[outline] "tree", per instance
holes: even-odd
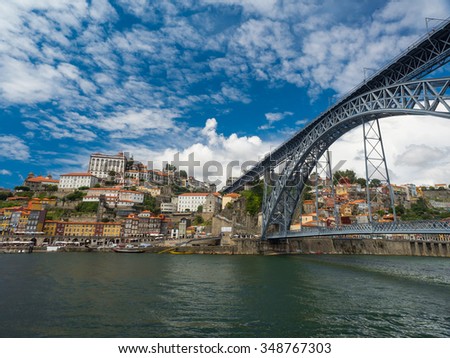
[[[53,184],[46,184],[48,185],[44,185],[44,189],[48,192],[54,192],[58,191],[58,186]]]
[[[65,199],[69,201],[75,201],[80,200],[84,197],[84,193],[76,190],[76,191],[73,192],[65,196]]]
[[[168,163],[166,163],[165,170],[168,171],[175,171],[177,168],[175,166]]]
[[[361,187],[365,188],[366,186],[366,179],[362,178],[357,178],[356,181],[356,183],[361,185]]]
[[[199,213],[203,212],[203,205],[199,205],[197,209],[198,214]]]
[[[245,202],[246,204],[246,210],[249,214],[254,215],[258,214],[258,213],[261,209],[262,205],[263,193],[264,189],[263,188],[263,183],[260,182],[248,190],[244,190],[242,193],[246,200]]]
[[[202,216],[200,215],[198,215],[194,218],[193,223],[193,224],[197,226],[203,224],[204,222],[204,220]]]
[[[187,178],[187,172],[184,170],[180,170],[179,174],[180,178],[188,179]]]
[[[12,193],[8,192],[2,192],[4,191],[0,192],[0,201],[3,201],[7,199],[7,198],[12,196]]]
[[[109,176],[111,177],[115,177],[116,176],[116,172],[114,170],[110,170],[108,173]]]
[[[16,191],[30,191],[31,189],[27,186],[17,186],[13,189]]]
[[[353,184],[356,182],[357,176],[356,178],[356,173],[352,170],[347,170],[349,169],[342,171],[336,171],[333,176],[334,178],[334,183],[337,184],[341,178],[342,179],[347,178],[349,182],[349,183]]]
[[[94,188],[100,188],[101,186],[101,184],[100,183],[96,183],[94,186]]]
[[[371,180],[369,186],[373,188],[376,187],[380,187],[381,185],[381,181],[378,179],[375,178]]]
[[[77,189],[79,190],[88,190],[89,188],[89,186],[82,186]]]

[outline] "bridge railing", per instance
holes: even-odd
[[[342,225],[334,227],[304,227],[299,230],[294,230],[288,231],[285,237],[310,237],[317,236],[340,235],[361,235],[384,234],[450,234],[450,223],[443,221],[412,221],[410,222],[374,223],[366,223],[347,225]],[[279,233],[271,235],[267,235],[267,239],[282,238]]]

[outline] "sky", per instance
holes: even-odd
[[[446,0],[358,0],[354,1],[310,0],[158,0],[11,0],[0,2],[0,187],[12,188],[21,184],[29,172],[57,177],[61,174],[86,171],[90,154],[96,152],[112,154],[122,151],[155,168],[161,168],[164,161],[172,161],[177,152],[183,160],[194,152],[194,159],[200,162],[194,173],[200,180],[206,163],[216,161],[224,167],[235,160],[242,166],[261,158],[315,118],[341,96],[360,83],[374,69],[378,69],[423,35],[427,29],[426,18],[434,18],[428,22],[428,30],[450,15],[450,3]],[[448,119],[428,117],[383,118],[380,122],[392,181],[398,184],[407,183],[425,184],[450,183],[450,127]],[[358,128],[345,135],[331,147],[334,162],[345,160],[344,169],[352,169],[364,177],[362,129]],[[450,75],[449,65],[433,73],[436,78]],[[235,166],[233,175],[239,175],[239,166]]]

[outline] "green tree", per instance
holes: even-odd
[[[29,191],[31,190],[30,187],[26,186],[17,186],[13,189],[16,191]]]
[[[199,213],[203,212],[203,205],[199,205],[197,209],[198,214]]]
[[[197,215],[194,219],[193,221],[193,225],[202,225],[204,222],[204,220],[202,216],[201,215]]]
[[[0,201],[4,201],[5,200],[9,197],[12,197],[13,196],[11,192],[9,192],[1,191],[0,194]]]
[[[184,170],[180,170],[179,174],[180,178],[182,178],[187,179],[188,175],[187,177],[187,172]]]
[[[245,200],[246,210],[249,214],[254,215],[258,214],[260,212],[262,205],[263,194],[264,190],[262,182],[259,182],[250,189],[248,190],[244,190],[242,193],[246,200],[246,202]]]
[[[48,184],[43,186],[45,190],[45,191],[50,192],[54,192],[58,191],[58,186],[53,184]]]
[[[65,199],[68,201],[74,201],[81,200],[84,196],[85,194],[82,192],[77,190],[65,196]]]
[[[371,180],[369,186],[373,188],[376,187],[380,187],[381,185],[381,181],[378,179],[375,178]]]
[[[356,181],[357,184],[361,185],[362,188],[365,188],[366,186],[366,179],[362,178],[357,178]]]
[[[88,186],[82,186],[77,189],[79,190],[87,190],[91,188]]]
[[[356,178],[356,173],[352,170],[350,170],[346,169],[348,170],[336,171],[333,176],[334,180],[334,183],[337,184],[341,178],[342,179],[347,178],[350,183],[353,184],[356,182],[357,176]]]

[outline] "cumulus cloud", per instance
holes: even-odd
[[[255,161],[260,159],[269,152],[274,145],[274,143],[263,141],[257,136],[240,136],[234,133],[228,136],[217,132],[218,121],[214,118],[209,118],[205,123],[204,127],[197,129],[201,136],[193,136],[191,144],[184,147],[172,145],[169,149],[167,146],[157,150],[141,145],[121,145],[124,150],[134,154],[134,158],[146,163],[151,162],[151,167],[161,169],[164,163],[172,163],[176,157],[184,164],[179,168],[188,171],[189,167],[188,163],[197,162],[192,167],[193,171],[187,173],[201,179],[212,182],[217,181],[219,187],[223,186],[226,180],[227,176],[237,176],[241,175],[243,170],[255,164]]]
[[[29,151],[29,147],[27,146],[23,140],[13,135],[0,135],[0,157],[5,159],[12,160],[24,161],[29,159],[30,155]]]
[[[0,175],[8,175],[8,176],[12,175],[11,171],[4,169],[0,169]]]
[[[380,120],[381,129],[386,156],[392,182],[399,184],[411,183],[432,185],[436,182],[448,183],[450,176],[450,148],[447,141],[450,136],[450,127],[447,119],[421,116],[413,116],[409,117],[397,117]],[[341,160],[345,160],[345,168],[355,170],[361,178],[365,176],[364,168],[363,139],[362,127],[360,126],[349,132],[330,147],[333,157],[333,162],[337,163]]]
[[[270,112],[265,114],[265,117],[267,121],[267,123],[263,125],[258,127],[258,129],[263,130],[269,129],[273,128],[273,123],[281,121],[283,119],[288,116],[291,116],[295,113],[287,111],[286,111],[284,112]]]
[[[322,95],[341,95],[364,79],[364,68],[377,68],[407,46],[425,31],[425,17],[439,17],[450,12],[450,4],[447,0],[360,2],[273,0],[204,0],[198,1],[84,0],[4,1],[0,3],[0,105],[4,108],[20,106],[23,117],[17,116],[27,130],[26,137],[37,140],[74,140],[79,145],[95,143],[107,147],[112,143],[146,137],[158,152],[161,144],[179,151],[194,149],[205,157],[226,159],[220,151],[225,150],[236,156],[251,153],[255,159],[267,149],[267,143],[252,135],[256,130],[275,129],[278,135],[291,133],[288,128],[279,129],[282,119],[293,114],[282,109],[266,113],[265,122],[259,123],[246,133],[232,134],[233,128],[226,135],[217,133],[217,122],[208,121],[202,129],[198,117],[214,116],[254,104],[263,91],[286,86],[293,90],[305,89],[313,101]],[[15,144],[24,146],[18,158],[28,158],[32,142],[26,144],[19,139]],[[440,150],[448,139],[442,138],[434,143],[416,142]],[[403,147],[394,154],[410,161]],[[296,126],[303,126],[307,119],[296,121]]]

